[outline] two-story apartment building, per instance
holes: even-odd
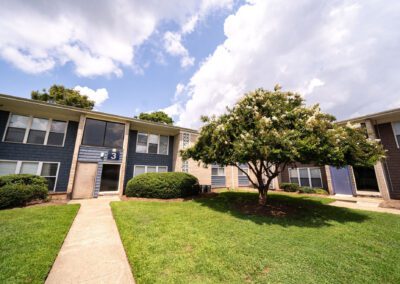
[[[206,168],[194,161],[182,161],[178,151],[189,146],[196,141],[198,134],[196,130],[88,110],[4,95],[0,95],[0,131],[1,135],[0,148],[0,175],[26,173],[44,176],[48,181],[50,192],[66,194],[71,198],[88,198],[111,194],[122,194],[128,180],[140,173],[176,171],[188,172],[198,177],[200,184],[216,187],[227,187],[248,186],[249,182],[237,168],[212,166]]]

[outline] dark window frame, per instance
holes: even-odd
[[[87,118],[85,122],[84,132],[83,133],[81,145],[88,146],[100,147],[111,148],[122,149],[125,137],[125,126],[123,123],[108,121],[90,118]],[[85,142],[85,138],[87,134],[86,130],[87,130],[88,123],[87,122],[90,121],[95,121],[104,123],[104,131],[101,139],[101,143],[99,144],[87,143]],[[118,146],[114,145],[106,145],[106,138],[108,126],[112,124],[114,125],[118,125],[122,126],[122,138],[121,145]]]

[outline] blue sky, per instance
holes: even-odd
[[[300,91],[309,104],[320,103],[323,111],[329,112],[341,119],[400,106],[398,74],[400,70],[400,30],[394,27],[400,26],[400,5],[399,1],[341,0],[327,2],[316,0],[283,1],[279,0],[182,0],[160,1],[119,0],[114,2],[105,0],[71,1],[41,1],[3,0],[0,12],[0,93],[29,98],[31,91],[49,87],[53,84],[60,84],[80,90],[96,101],[96,110],[129,116],[143,112],[163,109],[174,117],[177,124],[195,128],[200,126],[199,117],[203,114],[220,114],[247,92],[259,87],[271,89],[277,82],[287,90]]]

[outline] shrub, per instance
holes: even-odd
[[[317,194],[324,194],[324,195],[328,194],[326,190],[319,188],[303,187],[302,186],[299,190],[299,193]]]
[[[280,184],[280,189],[281,187],[284,191],[289,192],[295,192],[299,190],[299,188],[300,188],[298,184],[292,183],[284,183]]]
[[[161,198],[162,199],[185,197],[195,195],[199,193],[199,186],[198,179],[192,175],[186,173],[176,172],[169,172],[165,173],[148,173],[139,175],[131,179],[127,184],[125,195],[129,197]]]
[[[30,202],[34,200],[46,200],[48,195],[47,180],[44,178],[39,176],[24,174],[18,175],[8,175],[0,177],[0,209],[9,208],[19,206],[23,206]]]

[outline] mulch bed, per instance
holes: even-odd
[[[233,208],[243,214],[250,215],[260,216],[277,217],[285,217],[294,215],[297,213],[297,209],[291,206],[283,204],[272,204],[267,202],[267,206],[260,206],[257,202],[251,201],[242,201],[239,203],[234,203]]]

